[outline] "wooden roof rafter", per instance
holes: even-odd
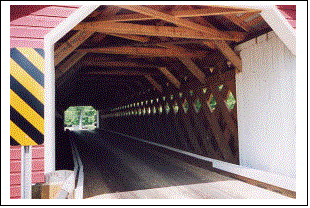
[[[127,45],[125,46],[132,47],[143,47],[160,46],[162,44],[170,45],[185,44],[205,44],[203,43],[209,40],[202,40],[188,39],[186,40],[175,40],[167,41],[151,41],[146,43],[140,42],[142,43],[138,43]],[[168,47],[163,47],[166,48]]]
[[[71,37],[70,38],[70,39],[63,43],[54,53],[54,60],[55,66],[59,64],[62,61],[68,56],[78,47],[95,32],[91,31],[78,31],[76,34]]]
[[[205,78],[206,78],[205,75],[189,57],[178,57],[179,59],[203,85],[204,84],[206,83]],[[160,69],[167,78],[179,89],[181,84],[180,83],[172,74],[173,73],[169,72],[166,68],[160,68]],[[183,52],[185,51],[183,48],[172,45],[166,44],[157,44],[155,45],[160,46],[165,48],[169,48],[179,52]],[[172,12],[174,12],[173,10]]]
[[[238,72],[242,71],[242,63],[240,58],[239,57],[230,47],[225,41],[210,41],[208,42],[204,41],[204,44],[208,45],[210,47],[214,47],[218,49],[227,59],[231,61],[236,68],[236,72]],[[215,27],[200,17],[199,17],[195,19],[195,21],[201,23],[199,24],[205,25],[209,27],[213,27],[213,28]],[[189,7],[191,7],[190,5]]]
[[[71,37],[58,48],[55,50],[54,55],[54,62],[55,66],[58,66],[55,75],[56,73],[56,81],[68,71],[70,70],[72,66],[76,64],[79,60],[87,54],[88,53],[82,52],[78,52],[76,53],[62,64],[62,65],[59,66],[59,62],[60,63],[74,51],[84,42],[90,37],[94,34],[94,31],[78,31],[76,34]],[[117,13],[117,12],[121,9],[117,7],[113,8],[109,7],[105,11],[107,16],[110,16]],[[59,83],[58,82],[58,86],[64,85],[64,81],[63,81]]]
[[[150,41],[150,38],[148,37],[135,35],[119,34],[114,33],[112,34],[108,34],[111,35],[122,38],[136,41],[140,42],[144,42],[145,43]]]
[[[262,10],[253,9],[249,9],[239,8],[235,7],[235,8],[230,7],[230,8],[208,5],[203,8],[199,9],[195,9],[181,10],[171,12],[171,15],[175,15],[174,16],[183,18],[184,17],[211,16],[230,15],[236,14],[253,13],[253,14],[262,12],[260,11]]]
[[[243,8],[236,6],[219,5],[203,5],[201,6],[205,6],[217,8],[229,9],[236,10],[243,10],[249,12],[253,12],[258,11],[256,12],[261,12],[261,10],[257,9],[253,9]]]
[[[201,83],[205,84],[205,75],[196,65],[191,58],[187,57],[178,57],[179,61],[183,63],[187,68]],[[185,51],[185,49],[181,47],[175,46],[173,43],[172,45],[168,44],[158,44],[161,46],[169,48],[173,48],[175,50],[183,52]],[[176,12],[183,7],[174,7],[172,11],[170,12]]]

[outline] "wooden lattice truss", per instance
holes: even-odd
[[[155,142],[170,146],[197,154],[220,160],[237,164],[239,163],[237,116],[237,109],[235,96],[236,92],[234,74],[232,71],[219,76],[207,79],[209,84],[194,89],[190,89],[166,93],[156,97],[148,94],[137,97],[129,102],[123,104],[114,108],[108,113],[104,115],[105,123],[105,128],[147,140],[151,138]],[[227,103],[231,96],[234,103]]]

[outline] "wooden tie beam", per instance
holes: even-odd
[[[240,32],[227,32],[223,33],[219,32],[214,32],[214,30],[210,30],[207,28],[201,32],[203,30],[195,30],[195,25],[191,25],[190,29],[182,27],[160,26],[144,25],[125,23],[98,21],[100,22],[88,23],[81,23],[74,28],[74,30],[87,31],[93,31],[112,34],[138,35],[155,36],[162,37],[185,38],[195,39],[210,40],[221,40],[240,41],[244,39],[246,33]]]
[[[80,49],[76,51],[83,52],[102,53],[109,54],[119,54],[132,55],[141,56],[160,57],[204,57],[210,53],[206,52],[198,51],[194,53],[192,52],[182,52],[171,49],[154,48],[138,47],[108,47],[106,48],[101,48],[81,49]]]

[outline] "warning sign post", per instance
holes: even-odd
[[[21,198],[24,199],[31,199],[32,187],[32,176],[31,171],[32,173],[32,167],[31,163],[32,157],[31,146],[22,146],[22,166],[21,171],[22,169],[21,176]]]

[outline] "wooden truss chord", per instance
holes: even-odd
[[[162,37],[185,38],[193,39],[212,40],[223,40],[238,41],[242,41],[245,37],[245,33],[239,32],[229,31],[222,34],[224,35],[219,35],[212,32],[214,30],[208,31],[208,27],[203,31],[205,32],[197,31],[191,28],[190,29],[182,27],[160,26],[144,25],[125,23],[107,22],[101,21],[96,22],[91,22],[81,23],[74,28],[74,30],[82,30],[99,32],[113,34],[138,35],[155,36]]]

